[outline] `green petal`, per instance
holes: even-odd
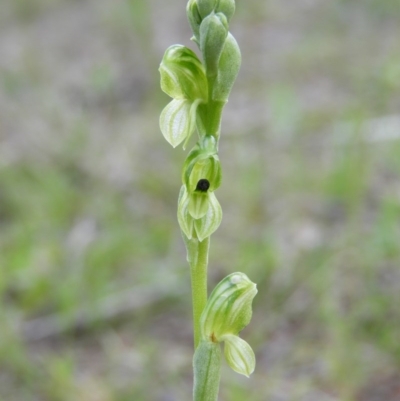
[[[200,219],[194,221],[194,227],[196,231],[199,241],[203,241],[205,238],[210,236],[213,232],[217,230],[222,220],[222,210],[220,205],[214,193],[212,192],[208,194],[209,206],[206,214]]]
[[[225,357],[227,362],[232,369],[238,373],[249,377],[252,372],[254,371],[256,362],[254,353],[252,349],[248,343],[239,337],[235,335],[225,335],[222,340],[225,342],[224,351]]]
[[[200,99],[205,102],[208,97],[208,85],[203,64],[201,62],[193,51],[186,47],[181,45],[173,45],[168,48],[165,53],[159,68],[161,79],[161,89],[172,98],[177,99],[185,99],[193,101]]]
[[[217,146],[215,138],[211,136],[206,136],[199,141],[186,158],[182,172],[182,181],[187,187],[189,192],[192,193],[196,190],[197,185],[200,179],[206,179],[210,182],[209,193],[215,190],[220,186],[222,177],[220,162],[217,153]]]
[[[193,132],[196,127],[196,114],[198,105],[202,102],[201,101],[200,99],[196,99],[192,104],[190,108],[190,114],[191,124],[193,124],[193,128],[189,135],[187,136],[185,141],[183,145],[183,150],[185,150]]]
[[[193,132],[195,128],[196,116],[196,111],[197,103],[192,104],[188,101],[183,99],[173,99],[162,111],[160,118],[160,128],[165,138],[173,147],[177,146],[190,136]]]
[[[237,335],[250,321],[252,313],[252,301],[257,293],[256,285],[243,273],[237,272],[229,275],[222,280],[215,288],[211,294],[201,317],[201,326],[203,339],[212,336],[220,341],[222,337],[230,334]]]
[[[222,178],[220,162],[218,156],[214,155],[206,158],[207,159],[200,159],[194,164],[189,176],[187,183],[189,191],[195,191],[199,180],[202,179],[206,179],[209,181],[210,185],[209,191],[212,192],[220,186]]]
[[[185,187],[186,186],[182,186],[179,196],[178,203],[178,211],[177,215],[179,224],[181,229],[188,239],[191,239],[193,235],[194,220],[190,214],[188,210],[189,202],[189,196]]]
[[[208,193],[195,192],[189,195],[190,200],[189,201],[189,203],[188,210],[191,216],[195,219],[200,219],[205,216],[210,206],[209,202],[209,198],[210,194]]]

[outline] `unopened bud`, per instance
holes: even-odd
[[[213,12],[217,4],[218,0],[197,0],[198,8],[200,14],[203,19]]]
[[[203,59],[206,66],[206,74],[210,76],[215,76],[218,71],[218,64],[228,32],[228,23],[224,14],[220,13],[216,14],[212,13],[203,20],[200,26],[200,47],[203,55]]]
[[[229,22],[229,20],[230,20],[233,15],[235,11],[235,0],[219,0],[218,4],[215,10],[216,13],[220,12],[224,14]]]
[[[186,10],[187,12],[187,17],[193,33],[194,35],[194,39],[199,45],[200,26],[202,19],[198,9],[197,0],[189,0]]]
[[[212,97],[214,100],[227,101],[231,90],[239,71],[241,63],[241,55],[239,47],[234,37],[229,32],[219,61],[218,70],[218,75],[213,89]]]

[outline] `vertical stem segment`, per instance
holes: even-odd
[[[200,104],[197,110],[199,118],[198,120],[200,124],[197,125],[200,135],[213,135],[218,141],[220,134],[220,128],[222,116],[222,112],[226,102],[225,100],[214,100],[213,96],[214,86],[215,77],[207,76],[209,92],[208,100],[206,104]]]
[[[217,401],[218,397],[221,365],[221,350],[219,344],[203,340],[200,343],[195,353],[193,362],[194,372],[194,382],[193,401]]]
[[[190,265],[191,273],[192,298],[193,310],[194,340],[195,350],[199,344],[201,336],[200,327],[200,317],[207,301],[207,275],[208,257],[210,240],[208,236],[201,243],[198,239],[194,238],[190,240],[186,239],[186,243],[188,259]]]

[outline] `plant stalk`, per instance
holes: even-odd
[[[215,100],[213,98],[213,91],[215,78],[213,77],[207,76],[209,91],[208,102],[205,104],[200,104],[198,108],[198,112],[201,123],[198,125],[199,133],[204,136],[206,135],[210,135],[215,137],[218,142],[220,134],[220,129],[223,109],[227,101]]]
[[[201,341],[195,353],[193,362],[194,372],[194,377],[193,400],[196,401],[217,401],[219,389],[221,370],[221,350],[219,344],[206,341]]]
[[[200,318],[207,301],[207,275],[208,259],[210,239],[208,236],[201,243],[198,239],[194,238],[186,242],[188,258],[188,261],[190,265],[191,273],[192,300],[193,310],[194,343],[195,350],[199,344],[201,338],[200,323]]]

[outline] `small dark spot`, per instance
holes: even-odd
[[[216,337],[213,331],[210,336],[210,338],[211,342],[216,343],[218,342]]]
[[[197,184],[196,189],[197,190],[202,191],[200,192],[205,192],[209,189],[210,185],[209,181],[206,179],[200,179]]]

